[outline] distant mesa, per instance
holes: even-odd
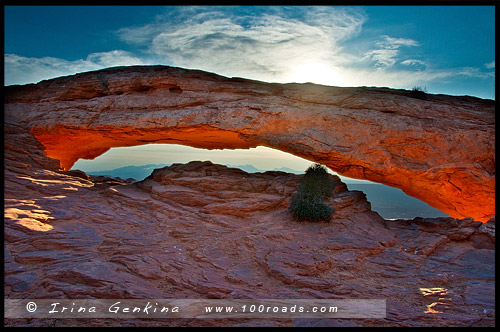
[[[116,169],[99,171],[87,171],[86,173],[90,175],[101,176],[106,176],[119,177],[123,179],[130,178],[136,180],[142,180],[151,174],[154,169],[161,168],[166,166],[170,166],[172,164],[149,164],[145,165],[135,166],[134,165],[122,167]]]
[[[114,147],[131,146],[153,143],[172,143],[207,149],[232,149],[265,146],[288,152],[308,160],[321,163],[338,173],[353,178],[364,179],[396,187],[455,218],[470,217],[485,222],[495,215],[495,101],[476,98],[426,94],[426,99],[411,98],[411,91],[382,88],[345,88],[308,84],[275,84],[224,77],[207,72],[162,66],[134,66],[111,68],[43,81],[37,84],[5,87],[5,121],[9,128],[23,128],[36,138],[36,152],[25,164],[69,170],[79,158],[92,159]],[[41,151],[58,162],[43,161]],[[5,143],[12,148],[14,143]]]
[[[171,164],[150,164],[135,166],[137,165],[131,165],[109,170],[95,171],[86,171],[86,173],[90,175],[101,176],[106,176],[119,177],[123,179],[131,178],[137,181],[141,181],[151,174],[154,169],[162,168],[166,166],[170,166]],[[248,173],[252,173],[265,172],[265,171],[248,164],[244,165],[233,165],[229,164],[225,166],[234,168],[238,168],[243,170]],[[285,167],[281,167],[273,169],[273,171],[280,171],[290,173],[298,174],[302,174],[304,172]]]

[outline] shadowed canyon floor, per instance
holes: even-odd
[[[11,162],[20,149],[7,155],[5,194],[5,297],[10,298],[212,298],[238,299],[251,298],[387,299],[387,317],[383,319],[261,319],[87,320],[39,320],[5,319],[5,325],[52,326],[67,325],[234,326],[493,326],[495,317],[494,280],[494,219],[487,223],[447,218],[387,221],[372,211],[362,191],[349,191],[336,175],[330,178],[336,183],[335,194],[328,202],[336,210],[330,223],[300,223],[293,220],[287,209],[292,194],[297,188],[302,176],[282,172],[250,173],[207,162],[192,162],[158,169],[142,182],[132,183],[78,173],[26,167]],[[47,162],[47,158],[40,156],[40,162]]]

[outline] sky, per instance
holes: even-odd
[[[271,82],[308,82],[336,86],[376,86],[407,89],[420,87],[434,94],[468,95],[491,99],[495,97],[495,63],[494,6],[210,6],[5,6],[4,47],[4,85],[35,83],[46,79],[114,66],[161,64],[203,70],[230,77],[242,77]],[[120,158],[132,165],[156,163],[147,157],[152,146],[134,147],[136,159],[130,161],[130,148],[111,149],[111,157],[98,157],[102,170],[124,166]],[[233,151],[243,162],[227,162],[235,164],[253,164],[258,168],[277,168],[288,165],[276,165],[263,155],[270,152],[260,147],[260,162],[249,152]],[[179,146],[160,146],[152,148],[165,157],[192,153],[191,148]],[[274,161],[283,163],[283,155],[275,151]],[[304,160],[296,162],[298,170],[303,170],[305,165]],[[268,160],[266,165],[261,165],[261,160]],[[99,160],[109,158],[108,163]],[[176,161],[162,160],[167,163]]]
[[[248,149],[237,149],[209,150],[190,147],[174,144],[150,144],[146,145],[123,148],[112,148],[106,153],[92,160],[79,159],[72,168],[82,170],[86,172],[110,170],[127,166],[140,166],[150,164],[158,164],[187,163],[191,161],[198,160],[203,161],[208,160],[214,163],[227,165],[238,166],[251,165],[262,171],[277,169],[284,167],[297,171],[303,172],[315,162],[307,160],[288,153],[266,147],[260,146]],[[351,183],[369,183],[369,181],[360,180],[342,176],[339,175],[343,181]],[[338,174],[328,169],[330,173],[338,175]],[[132,161],[130,155],[134,156]]]
[[[238,6],[165,6],[5,6],[5,85],[24,84],[74,73],[121,65],[160,64],[205,70],[231,77],[236,76],[272,82],[308,82],[338,86],[381,86],[409,89],[415,86],[425,87],[428,92],[472,96],[494,99],[495,65],[494,6],[446,6]]]
[[[258,169],[265,170],[269,169],[269,164],[280,164],[276,168],[285,166],[291,169],[303,171],[313,163],[313,162],[292,155],[288,153],[265,147],[260,146],[255,148],[245,149],[237,149],[209,150],[183,146],[176,144],[149,144],[149,145],[124,148],[113,148],[108,152],[100,156],[93,160],[79,160],[75,166],[79,166],[84,168],[88,171],[110,170],[110,168],[103,168],[112,163],[117,168],[127,166],[140,166],[145,164],[141,160],[148,160],[149,164],[185,163],[195,160],[210,160],[215,163],[235,165],[242,165],[251,164]],[[136,160],[130,161],[130,155],[134,155]]]

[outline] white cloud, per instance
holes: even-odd
[[[227,76],[240,76],[269,81],[281,81],[298,68],[312,64],[327,63],[330,67],[342,63],[340,42],[350,38],[360,32],[366,17],[358,10],[349,10],[333,7],[319,7],[303,9],[303,17],[297,18],[297,9],[282,8],[269,10],[258,16],[250,16],[243,18],[215,10],[197,13],[190,7],[188,17],[173,24],[167,20],[153,23],[142,27],[123,29],[117,32],[122,40],[147,45],[149,51],[156,56],[165,57],[177,66],[207,70]]]
[[[84,59],[72,61],[55,58],[28,58],[13,54],[5,54],[5,84],[22,84],[36,82],[45,79],[118,65],[165,64],[182,67],[200,69],[231,77],[237,76],[271,82],[309,82],[337,86],[384,86],[407,89],[417,85],[431,86],[433,82],[450,82],[458,78],[489,79],[494,78],[494,72],[483,72],[478,68],[469,67],[445,69],[432,68],[432,62],[420,55],[421,60],[415,59],[415,54],[408,56],[404,52],[420,46],[419,42],[410,38],[398,38],[382,34],[366,48],[366,44],[355,44],[352,39],[360,34],[367,17],[359,7],[350,8],[321,6],[313,7],[266,7],[256,16],[253,7],[238,8],[242,13],[234,14],[233,7],[170,7],[152,23],[141,26],[123,28],[116,32],[116,37],[138,48],[135,53],[118,50],[90,54]],[[486,68],[494,68],[494,62],[485,64]]]
[[[485,67],[489,69],[494,69],[495,67],[495,60],[491,61],[493,62],[487,63],[486,62]]]
[[[415,59],[407,59],[409,60],[402,61],[401,64],[408,66],[412,66],[416,65],[425,66],[425,63],[423,61]]]
[[[30,57],[25,57],[14,54],[4,54],[5,74],[4,85],[35,83],[46,79],[105,68],[120,65],[135,65],[146,64],[145,61],[127,52],[119,50],[114,51],[94,53],[88,55],[86,59],[81,59],[72,61],[51,57],[36,58]]]
[[[389,67],[395,64],[396,62],[396,58],[399,53],[400,52],[396,49],[376,49],[378,50],[373,50],[366,53],[365,52],[365,56],[366,56],[376,63],[377,66],[382,66]]]
[[[403,38],[395,38],[385,35],[383,36],[382,37],[382,41],[377,42],[376,45],[386,49],[397,49],[402,46],[420,46],[420,44],[416,41],[411,39]]]
[[[378,48],[365,53],[365,57],[375,62],[376,66],[381,67],[391,67],[397,62],[397,58],[400,53],[400,47],[404,46],[408,47],[413,46],[419,46],[420,44],[416,41],[411,39],[403,38],[394,38],[386,35],[382,35],[381,40],[375,43]]]
[[[495,73],[493,72],[481,72],[479,68],[471,67],[462,67],[464,68],[459,68],[457,71],[457,75],[460,75],[468,77],[479,78],[485,79],[486,78],[495,77]]]

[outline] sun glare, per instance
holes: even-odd
[[[305,63],[298,64],[291,69],[289,79],[292,82],[303,83],[312,82],[310,83],[322,84],[332,86],[342,86],[342,76],[339,70],[335,67],[329,64],[322,62],[315,62],[309,61]]]

